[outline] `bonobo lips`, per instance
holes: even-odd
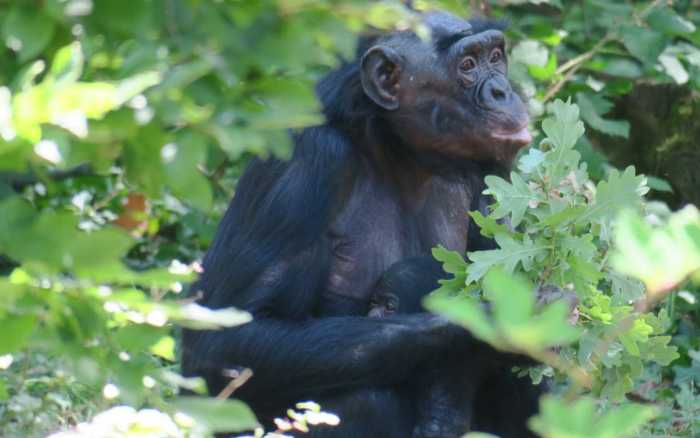
[[[523,147],[531,143],[532,137],[528,129],[527,125],[514,131],[508,132],[492,132],[491,134],[492,138],[502,143],[506,143],[518,146],[519,147]]]

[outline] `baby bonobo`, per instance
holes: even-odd
[[[468,364],[479,361],[466,361],[451,357],[436,358],[435,363],[428,366],[426,371],[417,378],[418,404],[416,413],[417,419],[413,433],[413,438],[443,438],[460,437],[471,428],[471,414],[473,410],[474,387],[475,373],[481,370],[472,370]],[[446,276],[439,263],[430,256],[408,258],[394,264],[382,275],[372,295],[369,313],[369,317],[385,317],[397,314],[419,313],[424,311],[420,302],[426,295],[439,287],[438,280]]]

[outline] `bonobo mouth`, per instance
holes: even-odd
[[[532,142],[532,136],[529,131],[527,124],[526,124],[521,127],[513,131],[507,132],[492,132],[491,135],[492,138],[500,143],[504,143],[513,145],[519,148],[526,146]]]

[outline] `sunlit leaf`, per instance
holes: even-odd
[[[219,400],[207,398],[195,397],[180,397],[172,403],[177,409],[193,418],[210,432],[237,432],[254,429],[259,425],[254,414],[243,402],[236,400]]]
[[[653,418],[656,411],[653,407],[634,404],[626,404],[616,407],[609,407],[604,414],[598,413],[595,401],[591,398],[584,397],[572,402],[568,402],[554,396],[547,396],[541,400],[540,413],[530,421],[530,426],[534,431],[543,436],[560,438],[589,438],[594,436],[600,438],[616,438],[633,437],[643,424]]]

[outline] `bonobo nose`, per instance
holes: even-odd
[[[493,107],[502,105],[508,103],[510,94],[512,93],[511,87],[507,81],[499,77],[488,79],[483,86],[481,92],[481,99],[483,104],[488,107]]]
[[[491,86],[491,95],[493,99],[498,100],[504,100],[506,96],[506,92],[500,85],[494,84],[492,85]]]

